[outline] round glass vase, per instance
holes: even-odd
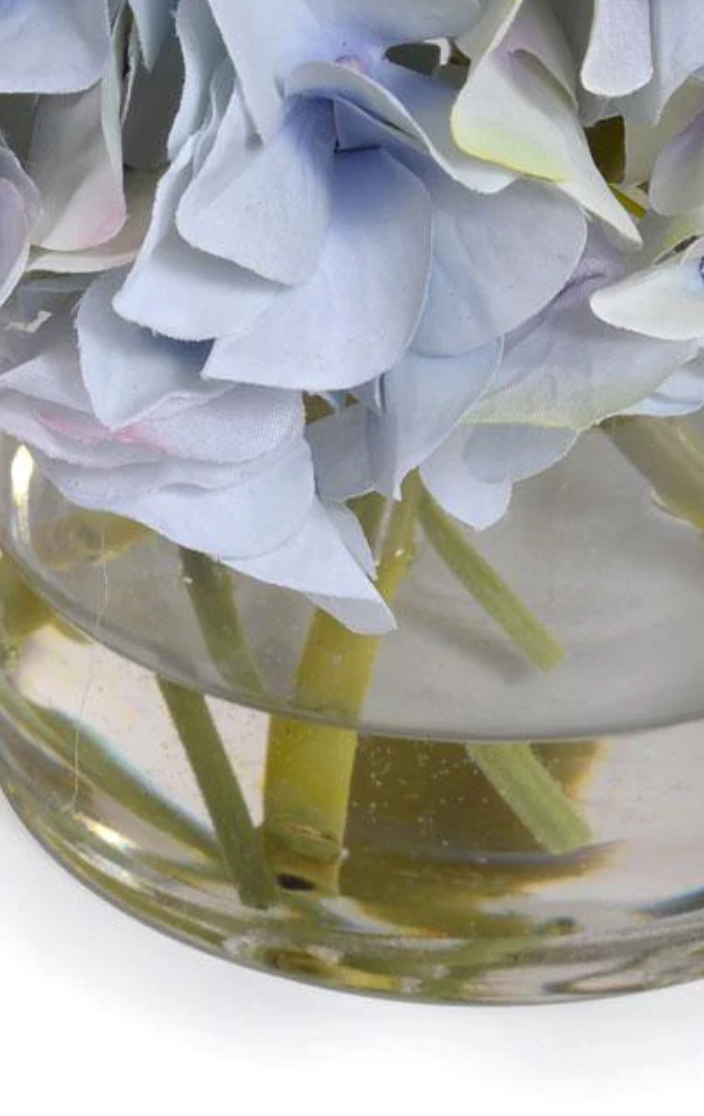
[[[704,431],[693,422],[638,419],[613,423],[588,435],[563,464],[519,488],[507,520],[477,537],[443,515],[414,478],[398,506],[367,497],[356,509],[378,554],[380,588],[393,603],[399,630],[381,640],[355,636],[293,594],[248,580],[121,520],[72,508],[43,479],[26,448],[4,441],[0,461],[0,618],[0,779],[11,803],[45,847],[75,874],[118,906],[163,931],[235,962],[337,988],[429,1001],[506,1003],[552,1001],[645,989],[697,977],[704,971],[704,866]]]

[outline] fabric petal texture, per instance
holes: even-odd
[[[422,483],[445,512],[472,530],[488,531],[508,513],[515,489],[561,462],[584,432],[615,416],[653,420],[684,417],[704,407],[704,7],[697,0],[11,0],[0,9],[0,430],[25,443],[51,483],[78,507],[129,517],[181,547],[206,552],[246,577],[303,595],[355,632],[377,636],[394,629],[393,602],[382,599],[376,561],[383,553],[356,501],[383,504],[382,529],[405,493]]]

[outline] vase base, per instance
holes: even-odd
[[[307,725],[259,712],[182,690],[183,710],[169,684],[148,670],[46,615],[35,632],[7,651],[0,675],[0,782],[19,815],[47,850],[83,882],[122,910],[171,936],[230,961],[320,986],[415,1001],[478,1004],[546,1003],[639,991],[697,978],[704,973],[704,901],[700,852],[704,838],[704,724],[694,722],[618,738],[483,745],[324,731],[315,757],[322,763],[331,745],[345,773],[344,824],[334,862],[293,811],[302,801],[311,822],[310,802],[321,804]],[[216,779],[203,772],[195,745],[210,748]],[[533,797],[527,800],[513,777],[516,764]]]
[[[439,936],[401,928],[395,934],[371,924],[365,927],[351,906],[346,926],[341,919],[341,907],[328,920],[317,911],[314,918],[305,911],[244,912],[234,896],[228,906],[217,883],[206,873],[199,879],[197,866],[169,859],[136,861],[128,842],[115,841],[107,826],[92,825],[82,812],[60,811],[47,816],[45,795],[39,799],[4,759],[0,763],[0,785],[19,818],[49,854],[82,883],[125,913],[181,942],[245,967],[333,990],[422,1003],[480,1005],[535,1005],[600,998],[663,988],[704,976],[704,895],[691,901],[692,909],[653,922],[601,934],[562,917],[536,924],[534,933],[482,936],[482,927],[471,937]]]

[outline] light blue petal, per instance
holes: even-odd
[[[464,450],[464,461],[472,475],[481,482],[492,485],[522,481],[541,473],[564,458],[577,441],[578,434],[576,430],[503,425],[470,427],[467,433]]]
[[[298,532],[308,516],[314,499],[313,469],[307,444],[302,438],[281,452],[262,458],[251,468],[242,467],[239,477],[229,487],[208,488],[186,483],[130,494],[130,474],[126,469],[124,479],[126,492],[121,493],[121,469],[104,469],[104,489],[96,492],[95,501],[88,506],[136,520],[179,545],[204,552],[232,563],[235,559],[248,560],[267,554],[282,546]],[[49,465],[49,475],[67,498],[76,501],[81,489],[71,483],[70,475],[63,467],[55,470]],[[94,486],[98,477],[91,477]]]
[[[178,0],[129,0],[130,6],[134,14],[138,30],[145,63],[150,70],[156,63],[158,57],[173,27],[174,11]]]
[[[212,152],[184,194],[177,213],[177,226],[184,239],[200,250],[229,260],[277,283],[296,285],[308,279],[316,267],[332,219],[335,141],[332,107],[324,102],[302,102],[292,108],[279,133],[267,144],[247,143],[243,128],[242,109],[235,97],[221,125]]]
[[[428,458],[451,433],[488,386],[501,358],[502,346],[500,341],[495,341],[474,351],[455,358],[429,358],[411,352],[382,382],[382,411],[380,415],[370,414],[368,421],[368,443],[377,490],[391,496],[399,496],[401,483],[411,471]]]
[[[450,126],[452,108],[456,99],[456,92],[441,83],[412,73],[388,62],[376,67],[373,78],[347,65],[320,62],[308,64],[291,73],[286,84],[287,95],[325,96],[335,100],[348,102],[397,131],[397,137],[405,137],[432,157],[448,175],[469,188],[482,193],[493,193],[503,189],[517,177],[513,173],[473,158],[462,152],[452,137]]]
[[[435,206],[435,262],[428,303],[414,346],[418,351],[439,355],[453,355],[477,347],[514,330],[547,306],[569,281],[581,258],[587,241],[587,222],[581,207],[557,190],[530,182],[518,182],[499,194],[487,197],[474,196],[460,186],[435,178],[430,188]]]
[[[106,0],[22,0],[18,3],[6,0],[0,9],[0,93],[71,93],[86,89],[98,81],[108,57],[110,37]]]
[[[307,436],[312,449],[319,492],[324,500],[342,502],[370,491],[374,486],[374,478],[367,440],[368,414],[364,406],[356,404],[312,424],[307,428]]]
[[[275,297],[276,288],[228,262],[195,250],[180,237],[175,227],[175,216],[182,194],[191,178],[193,145],[187,143],[161,182],[155,200],[152,225],[133,269],[115,300],[116,310],[128,320],[179,340],[207,341],[237,328],[248,329],[261,316]]]
[[[226,564],[251,577],[307,594],[316,606],[327,611],[352,630],[365,635],[382,635],[396,627],[391,612],[347,546],[323,504],[317,500],[312,506],[308,517],[301,530],[278,549],[253,560],[244,561],[225,558]]]
[[[627,114],[651,125],[658,121],[671,97],[694,74],[704,66],[704,8],[699,0],[680,0],[674,5],[671,0],[650,0],[650,14],[653,43],[654,77],[643,89],[617,104]]]
[[[476,530],[485,530],[499,522],[507,512],[511,501],[512,485],[508,482],[490,484],[477,480],[470,472],[465,461],[466,431],[457,431],[422,465],[421,474],[424,484],[435,499],[448,513]]]
[[[399,363],[413,338],[425,303],[432,251],[432,214],[428,195],[421,181],[383,151],[341,154],[337,159],[334,216],[318,268],[308,283],[279,297],[248,334],[216,343],[204,374],[209,377],[316,391],[340,390],[364,383]]]
[[[88,290],[79,307],[77,324],[81,363],[84,379],[97,419],[107,427],[116,428],[136,421],[168,399],[193,393],[198,387],[198,378],[210,351],[209,346],[178,342],[132,324],[115,313],[112,303],[124,280],[124,272],[118,271],[98,278]]]

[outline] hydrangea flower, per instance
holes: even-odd
[[[616,414],[685,414],[704,405],[704,363],[701,357],[702,337],[690,328],[677,330],[670,315],[662,332],[642,330],[642,337],[600,317],[599,297],[607,297],[625,275],[624,257],[597,230],[592,230],[584,255],[570,281],[542,312],[506,336],[489,377],[468,376],[467,361],[435,361],[433,375],[416,359],[387,374],[359,406],[345,409],[315,425],[310,432],[321,482],[332,497],[346,499],[374,490],[397,496],[402,480],[418,466],[427,486],[442,506],[472,527],[482,530],[499,520],[507,510],[514,484],[540,473],[563,458],[583,431]],[[643,319],[658,320],[653,307],[661,291],[643,311]],[[489,349],[474,353],[476,362],[492,360]],[[698,319],[704,322],[704,281]]]
[[[349,17],[346,35],[336,28],[329,44],[327,23],[306,41],[313,60],[326,44],[334,61],[295,62],[291,74],[270,84],[280,95],[278,127],[267,141],[252,131],[247,108],[268,101],[259,80],[253,90],[235,81],[232,59],[202,0],[184,0],[177,13],[188,73],[184,101],[172,137],[173,164],[159,187],[152,226],[136,264],[116,302],[118,312],[135,323],[181,339],[216,341],[204,375],[323,392],[354,388],[399,365],[410,350],[425,356],[458,356],[493,341],[531,316],[557,293],[580,259],[587,227],[581,208],[545,186],[517,182],[461,155],[447,129],[454,92],[448,87],[383,61],[372,35],[368,69],[357,28],[362,17]],[[440,34],[467,23],[467,4],[440,4],[421,17],[404,1],[399,7],[397,38],[412,34],[419,24]],[[226,25],[228,34],[259,21],[251,6],[234,7]],[[287,45],[296,40],[295,4],[284,21]],[[360,56],[335,58],[346,44]],[[494,244],[501,240],[504,259],[498,261]]]
[[[12,244],[22,238],[14,270],[4,269],[18,281],[31,244],[35,250],[28,264],[35,271],[87,272],[124,264],[133,258],[143,237],[147,205],[151,203],[155,184],[142,176],[123,170],[122,118],[131,108],[144,114],[145,102],[131,78],[123,97],[122,46],[124,4],[66,4],[52,0],[39,6],[33,2],[13,4],[0,9],[0,52],[12,52],[16,67],[1,67],[0,93],[29,90],[40,95],[30,101],[17,96],[1,100],[0,119],[11,135],[15,132],[15,117],[22,121],[22,134],[16,145],[23,165],[8,150],[2,157],[6,169],[12,163],[15,169],[2,175],[19,186],[24,202],[24,218],[19,217],[18,198],[5,186],[0,204],[0,219],[7,231],[3,239],[8,262]],[[172,0],[132,0],[136,35],[142,44],[131,52],[133,72],[146,65],[156,66],[170,32],[173,41]],[[8,282],[0,291],[6,297],[15,283]],[[178,86],[170,86],[171,98],[178,96]]]
[[[357,630],[375,634],[394,626],[389,612],[369,580],[374,563],[356,519],[345,508],[323,503],[317,496],[310,448],[306,439],[303,401],[299,393],[243,385],[207,384],[200,376],[209,348],[176,342],[126,323],[110,307],[123,276],[119,270],[94,281],[78,304],[76,326],[58,298],[57,311],[35,333],[5,331],[5,372],[0,377],[0,420],[3,430],[30,445],[45,474],[69,500],[82,507],[110,511],[142,523],[185,547],[202,550],[242,573],[310,594],[312,600]],[[113,346],[104,347],[107,333]]]
[[[0,258],[0,297],[9,298],[26,265],[31,275],[8,304],[0,389],[0,427],[31,444],[46,475],[75,503],[132,517],[186,547],[205,550],[245,574],[303,592],[357,631],[381,633],[393,620],[373,585],[374,561],[347,500],[373,490],[394,498],[415,468],[443,508],[475,528],[489,527],[507,511],[514,485],[560,461],[584,430],[613,414],[681,414],[704,404],[701,248],[668,258],[687,236],[704,234],[701,176],[685,173],[704,165],[704,99],[698,83],[700,23],[693,12],[688,50],[675,50],[678,25],[657,0],[445,0],[268,0],[96,0],[89,23],[62,23],[71,63],[34,78],[30,68],[15,87],[39,95],[16,154],[0,150],[0,220],[6,233]],[[627,113],[627,186],[617,195],[603,174],[584,125],[614,112]],[[11,35],[37,35],[36,3],[25,0],[25,20],[0,26],[0,53]],[[323,396],[334,409],[330,417],[306,426],[303,393]],[[639,119],[660,120],[639,147]],[[666,327],[652,322],[655,303],[671,312]],[[629,28],[628,53],[613,46]],[[638,219],[651,202],[661,215]],[[639,187],[650,179],[651,201]]]
[[[374,0],[271,0],[267,5],[251,3],[247,0],[208,0],[210,6],[242,85],[245,102],[259,134],[265,139],[271,138],[279,129],[286,111],[287,87],[290,77],[298,68],[316,63],[345,63],[378,77],[387,49],[396,45],[464,34],[477,20],[480,10],[478,0],[434,0],[430,3],[419,3],[415,0],[390,0],[382,5]]]
[[[484,20],[459,42],[473,63],[453,111],[452,125],[455,141],[468,154],[519,174],[550,181],[613,229],[627,248],[637,249],[642,241],[631,217],[617,199],[594,162],[580,117],[575,63],[562,27],[549,4],[524,0],[499,0],[498,5],[488,4]]]

